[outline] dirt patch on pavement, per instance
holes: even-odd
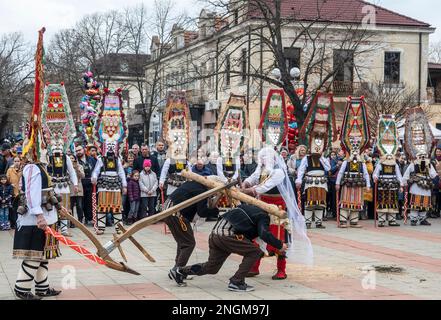
[[[372,266],[375,271],[380,273],[395,274],[400,274],[404,273],[405,269],[401,267],[395,266],[384,265],[380,265],[378,266]]]

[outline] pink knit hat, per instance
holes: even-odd
[[[145,159],[143,163],[143,167],[145,168],[146,167],[151,167],[152,165],[151,160],[147,159]]]

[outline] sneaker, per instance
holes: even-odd
[[[306,227],[308,230],[311,229],[311,223],[306,223]]]
[[[171,269],[170,268],[169,277],[171,276],[175,281],[178,285],[178,286],[183,287],[187,285],[184,281],[184,275],[180,272],[179,268],[175,267]]]
[[[351,222],[350,227],[353,228],[362,228],[362,226],[357,223],[358,224],[352,224]]]
[[[393,222],[389,222],[389,226],[393,227],[397,227],[401,225],[394,221]]]
[[[411,221],[411,226],[417,226],[417,222],[415,221]]]
[[[431,226],[431,222],[430,224],[427,220],[424,220],[420,222],[420,225],[429,226]]]
[[[326,229],[326,227],[324,225],[320,224],[316,224],[316,228],[319,229]]]
[[[239,284],[235,284],[232,282],[230,282],[229,286],[228,284],[228,289],[229,291],[240,292],[250,292],[255,290],[253,286],[250,286],[245,283]]]
[[[384,227],[384,225],[385,227],[384,222],[379,222],[378,227]]]
[[[32,292],[28,292],[24,293],[18,291],[14,289],[14,293],[17,298],[23,300],[41,300],[41,297],[33,294]]]

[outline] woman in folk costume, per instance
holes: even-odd
[[[349,158],[344,161],[337,176],[336,185],[337,194],[340,190],[339,204],[339,219],[338,223],[340,228],[347,228],[349,221],[349,226],[355,228],[362,228],[359,224],[359,216],[364,207],[364,192],[365,187],[370,189],[370,179],[367,168],[360,155],[363,150],[368,146],[369,140],[369,133],[365,103],[363,97],[359,98],[353,98],[349,97],[343,122],[341,138],[343,147],[349,154]]]
[[[430,155],[433,145],[434,140],[432,132],[427,119],[421,107],[417,107],[407,111],[405,130],[405,148],[408,158],[412,160],[403,176],[403,182],[410,187],[410,218],[412,227],[418,224],[430,226],[431,225],[427,220],[427,213],[431,208],[432,204],[431,199],[431,194],[433,186],[432,180],[438,175],[430,161]]]
[[[171,195],[175,190],[185,183],[186,179],[181,176],[181,173],[186,167],[191,168],[188,158],[190,121],[190,112],[186,100],[186,96],[185,92],[179,91],[171,91],[168,95],[167,105],[164,114],[163,130],[164,138],[169,147],[168,156],[164,163],[159,180],[159,186],[162,191],[167,183],[167,196]]]
[[[379,121],[377,138],[378,136],[377,147],[380,154],[380,160],[373,173],[373,179],[375,183],[376,193],[376,197],[375,201],[376,205],[375,209],[378,214],[378,227],[384,227],[386,222],[391,226],[400,226],[396,221],[396,216],[399,212],[399,201],[398,194],[401,189],[402,193],[403,179],[399,167],[395,159],[395,155],[398,149],[398,136],[395,119],[395,115],[381,115]]]
[[[47,160],[41,128],[41,102],[44,84],[43,77],[43,36],[44,28],[39,33],[39,40],[37,48],[36,63],[35,98],[31,118],[29,134],[24,144],[23,156],[27,158],[28,162],[24,168],[22,182],[22,193],[18,213],[17,228],[14,235],[13,258],[23,260],[19,270],[14,290],[15,295],[20,299],[27,300],[38,300],[43,297],[58,296],[61,292],[49,287],[48,278],[49,260],[60,256],[58,241],[45,233],[47,226],[55,229],[58,217],[55,207],[57,201],[52,186],[51,179],[42,162]],[[32,287],[35,283],[35,296],[32,292]]]
[[[100,235],[104,233],[106,226],[106,214],[111,213],[114,219],[117,233],[121,232],[117,226],[122,220],[122,194],[127,195],[127,183],[122,161],[121,153],[126,145],[126,140],[128,135],[128,131],[125,120],[125,115],[123,111],[121,93],[121,89],[113,91],[105,89],[100,112],[97,120],[95,124],[95,130],[96,140],[102,147],[102,158],[98,159],[91,178],[93,184],[97,186],[98,201],[97,206],[98,229],[97,234]]]
[[[302,238],[308,241],[305,229],[305,222],[298,208],[290,180],[289,179],[286,166],[282,158],[275,152],[273,148],[265,147],[258,153],[258,165],[255,172],[242,183],[242,192],[252,196],[257,197],[262,201],[279,206],[285,210],[288,210],[288,215],[289,219],[280,219],[276,217],[271,217],[270,231],[281,241],[288,243],[290,235],[289,234],[293,227],[296,233],[300,234]],[[281,280],[286,279],[286,254],[279,254],[278,250],[268,245],[266,249],[271,256],[277,255],[277,273],[271,278],[274,280]],[[259,274],[260,258],[250,271],[249,276],[254,276]],[[295,226],[290,225],[294,222]]]
[[[45,139],[48,144],[49,161],[47,169],[52,179],[56,194],[62,196],[62,205],[70,211],[70,186],[71,184],[76,192],[78,189],[78,179],[72,163],[70,159],[66,154],[76,135],[75,127],[65,89],[64,84],[47,84],[45,88],[42,116],[43,130],[45,134]],[[64,219],[60,219],[60,225],[61,233],[65,236],[71,236],[68,229],[68,220]]]
[[[306,195],[305,212],[306,227],[310,229],[314,218],[317,229],[321,229],[326,228],[321,224],[326,213],[328,185],[327,174],[331,169],[330,160],[324,157],[324,153],[331,147],[334,140],[336,129],[332,94],[326,94],[319,91],[311,106],[307,117],[299,135],[309,143],[310,155],[305,156],[302,160],[297,174],[296,185],[299,190],[301,190],[303,182],[305,183],[304,191]]]

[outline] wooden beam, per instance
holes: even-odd
[[[286,211],[280,209],[275,205],[269,204],[252,197],[241,192],[233,187],[228,190],[232,197],[240,201],[260,208],[269,214],[276,216],[284,220],[287,216]],[[222,183],[214,180],[208,179],[187,170],[185,170],[180,174],[184,177],[190,180],[192,180],[204,185],[210,188],[216,188],[222,185]]]

